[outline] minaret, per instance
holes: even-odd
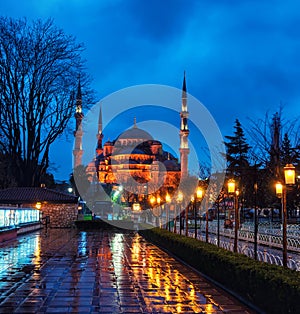
[[[97,156],[101,154],[103,151],[102,141],[104,136],[103,133],[102,115],[102,106],[100,103],[100,109],[98,123],[97,143],[96,152]]]
[[[188,175],[188,153],[189,155],[188,138],[189,133],[188,126],[188,118],[187,103],[186,82],[185,72],[184,71],[184,76],[182,90],[182,107],[180,115],[181,119],[180,134],[180,150],[179,148],[180,153],[181,173],[181,178],[186,178]]]
[[[81,85],[80,80],[79,78],[78,87],[76,98],[76,111],[74,116],[76,121],[76,128],[74,132],[75,139],[75,143],[73,151],[74,161],[74,169],[78,166],[82,164],[82,157],[83,153],[82,146],[82,138],[83,134],[82,127],[82,120],[84,116],[82,112],[82,100]]]

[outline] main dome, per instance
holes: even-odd
[[[120,134],[117,139],[135,139],[147,141],[148,140],[153,140],[153,138],[148,132],[137,127],[133,127],[133,128],[127,130]]]

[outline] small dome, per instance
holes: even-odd
[[[108,141],[104,143],[104,146],[113,146],[113,142],[112,142],[108,140]]]
[[[157,140],[153,140],[152,142],[151,140],[151,145],[162,145],[162,143],[161,142]]]
[[[163,162],[168,172],[169,171],[179,171],[180,169],[179,165],[178,164],[175,160],[166,160]]]

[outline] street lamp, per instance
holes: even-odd
[[[198,186],[194,195],[192,198],[194,213],[194,226],[195,230],[194,233],[195,238],[197,238],[197,200],[198,200],[202,199],[203,195],[203,190]]]
[[[217,203],[217,245],[219,248],[220,244],[220,194],[219,194],[216,201]]]
[[[155,218],[155,225],[157,226],[159,225],[158,216],[159,212],[155,206],[156,200],[156,198],[153,194],[150,198],[151,211],[153,215]]]
[[[276,195],[283,200],[281,201],[282,205],[282,214],[283,218],[282,225],[282,235],[283,241],[282,239],[283,251],[283,266],[287,268],[287,215],[286,198],[286,194],[287,186],[295,184],[295,167],[291,164],[287,164],[284,168],[284,185],[280,182],[276,183]]]
[[[166,227],[168,230],[169,232],[170,230],[170,207],[169,203],[171,202],[171,198],[169,194],[167,193],[165,198],[166,202],[166,207],[167,205],[166,212]]]
[[[182,232],[182,224],[181,209],[181,204],[183,200],[183,193],[180,191],[179,191],[177,196],[177,200],[176,200],[179,205],[179,226],[180,236]]]
[[[229,193],[231,194],[235,192],[235,180],[233,179],[229,179],[228,184],[228,193]]]
[[[37,202],[35,207],[39,210],[40,210],[42,206],[41,202]]]
[[[257,181],[254,185],[255,200],[254,213],[254,258],[256,261],[258,257],[257,255],[258,233],[258,223],[257,206],[257,196],[258,186]]]
[[[155,198],[156,197],[152,196],[151,195],[150,200],[151,207],[153,207],[155,202]]]
[[[158,195],[156,200],[158,205],[160,206],[161,200],[160,195],[159,197]]]
[[[295,183],[295,167],[291,164],[287,164],[284,168],[285,184],[288,185],[294,185]]]
[[[234,201],[235,219],[234,238],[234,252],[237,252],[238,240],[239,219],[239,215],[238,210],[239,206],[238,201],[239,192],[240,191],[236,190],[235,180],[234,179],[230,179],[228,182],[228,193],[230,194],[234,194]]]

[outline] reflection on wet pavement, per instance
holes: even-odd
[[[17,241],[11,242],[0,248],[0,313],[153,313],[252,313],[249,309],[208,282],[199,275],[141,237],[136,233],[120,233],[112,231],[82,232],[71,230],[50,229],[47,234],[42,231],[20,237]]]

